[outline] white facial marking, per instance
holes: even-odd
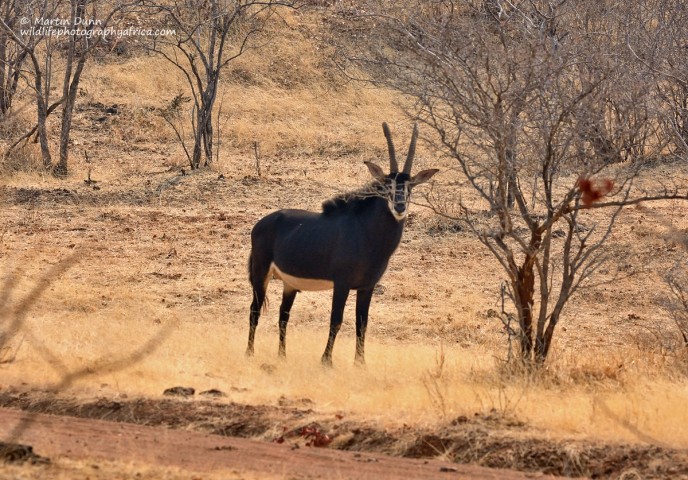
[[[293,289],[303,291],[313,291],[332,290],[334,285],[332,281],[319,279],[300,278],[285,273],[278,268],[274,263],[271,263],[269,278],[270,274],[275,278],[281,280]]]
[[[390,188],[389,190],[387,200],[388,198],[388,207],[393,216],[397,217],[396,213],[394,209],[394,193],[396,189],[396,181],[391,179],[390,184]]]
[[[392,209],[392,213],[396,220],[400,221],[404,219],[407,215],[407,210],[404,210],[403,214],[402,212],[401,214]]]
[[[395,206],[396,189],[397,185],[396,180],[391,180],[391,188],[390,192],[391,197],[388,198],[388,206],[390,211],[396,220],[400,221],[407,217],[408,210],[408,205],[409,204],[405,203],[404,211],[400,213],[396,211]],[[404,196],[405,202],[408,202],[409,194],[409,186],[408,182],[404,182]]]

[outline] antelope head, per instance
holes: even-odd
[[[414,125],[412,136],[406,160],[402,171],[400,173],[396,158],[394,146],[390,130],[387,124],[383,123],[383,129],[387,142],[390,161],[390,173],[385,175],[381,167],[371,162],[365,162],[372,176],[383,185],[390,212],[397,221],[401,221],[406,218],[412,190],[414,186],[427,182],[439,169],[430,169],[424,170],[411,177],[411,170],[415,152],[418,133],[418,125]]]

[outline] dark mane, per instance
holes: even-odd
[[[357,190],[340,194],[323,202],[322,207],[323,214],[330,215],[338,212],[359,210],[368,206],[377,198],[383,197],[385,188],[382,183],[375,181]]]

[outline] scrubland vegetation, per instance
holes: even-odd
[[[178,385],[221,390],[229,396],[214,402],[307,408],[309,422],[337,416],[372,429],[435,431],[475,420],[517,440],[543,439],[583,451],[597,444],[654,447],[680,453],[634,467],[647,476],[668,476],[673,464],[685,475],[688,363],[684,268],[686,255],[686,138],[687,62],[680,52],[686,7],[679,2],[658,1],[651,5],[641,2],[474,3],[409,2],[399,6],[357,2],[279,7],[259,14],[247,50],[222,68],[212,109],[212,158],[190,156],[200,120],[184,72],[138,38],[102,43],[89,52],[74,100],[66,164],[46,165],[45,148],[61,157],[62,105],[45,118],[46,146],[33,136],[15,145],[36,123],[35,66],[23,63],[10,108],[1,112],[0,262],[5,278],[0,296],[0,391],[89,402],[94,399],[159,398],[165,388]],[[388,162],[381,122],[387,121],[402,140],[418,121],[421,133],[415,168],[441,167],[433,186],[419,187],[402,242],[372,300],[366,369],[355,368],[353,307],[349,306],[334,354],[336,369],[322,370],[319,360],[327,335],[331,293],[311,292],[300,295],[292,311],[287,361],[277,359],[277,308],[282,287],[273,281],[267,296],[272,302],[258,329],[255,359],[244,358],[251,295],[246,272],[251,226],[264,215],[279,208],[319,209],[323,200],[370,181],[363,161]],[[53,44],[51,96],[60,99],[68,51]],[[136,8],[118,20],[130,24],[162,21],[150,12]],[[286,419],[279,418],[254,437],[274,440]],[[551,470],[555,473],[590,475],[583,459],[580,468]],[[246,37],[245,26],[228,31],[229,44]],[[74,262],[57,276],[50,269],[64,261]],[[405,454],[407,445],[395,444],[387,453]],[[45,290],[33,299],[32,290],[46,279]],[[622,475],[623,460],[607,475]],[[45,56],[47,45],[38,43],[35,54]]]

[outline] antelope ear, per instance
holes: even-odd
[[[377,165],[371,162],[367,161],[363,162],[365,163],[369,170],[372,176],[377,180],[381,182],[384,182],[386,177],[383,170]]]
[[[410,181],[412,185],[416,185],[424,183],[428,181],[434,175],[440,170],[438,169],[428,169],[420,172],[412,177]]]

